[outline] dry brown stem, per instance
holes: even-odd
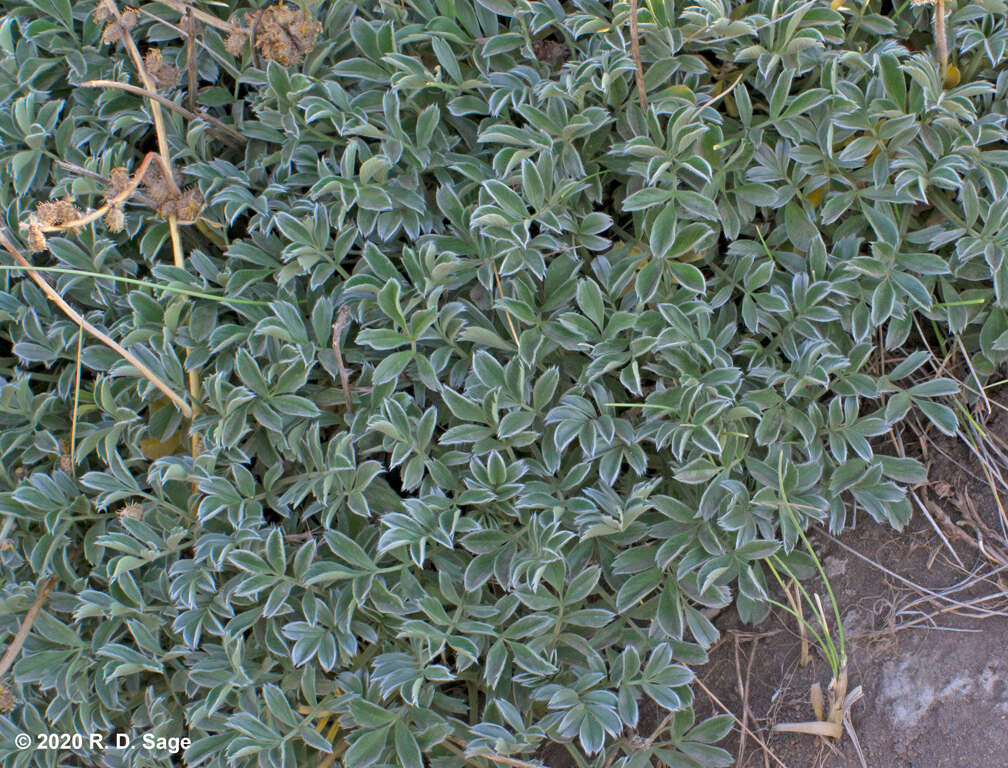
[[[194,18],[206,24],[227,32],[233,32],[237,26],[227,21],[219,18],[179,0],[158,0],[158,2],[171,8],[183,14],[189,13]]]
[[[943,85],[948,72],[948,48],[945,19],[945,0],[935,0],[935,10],[934,25],[937,50],[939,61],[940,75]]]
[[[333,339],[332,346],[337,365],[346,405],[347,413],[351,408],[351,399],[349,377],[343,361],[341,350],[341,336],[342,332],[349,322],[349,308],[345,305],[340,308],[340,310],[336,321],[333,325]]]
[[[30,631],[33,624],[41,610],[43,603],[58,580],[55,574],[50,577],[39,591],[33,603],[25,616],[19,629],[0,661],[0,675],[1,677],[14,662]]]
[[[158,155],[154,152],[149,152],[144,158],[133,178],[125,185],[121,185],[116,194],[110,197],[106,196],[107,203],[96,210],[67,221],[61,211],[57,211],[55,220],[53,220],[46,203],[40,204],[37,212],[30,215],[27,221],[21,223],[21,229],[27,229],[29,246],[32,251],[41,251],[47,248],[44,234],[48,232],[71,230],[77,232],[84,226],[121,207],[122,203],[135,192],[145,175],[152,160]]]
[[[640,104],[642,111],[647,112],[647,100],[639,38],[638,19],[638,0],[629,0],[629,19],[631,51],[635,69],[635,80]]]
[[[197,78],[198,74],[195,55],[196,49],[195,44],[199,30],[199,23],[193,15],[193,8],[187,8],[185,16],[187,88],[187,98],[190,112],[196,113],[197,107],[196,99],[198,87]]]
[[[75,323],[114,351],[133,366],[149,381],[176,405],[186,418],[192,419],[192,408],[163,381],[137,358],[104,333],[96,328],[70,306],[59,294],[33,267],[13,245],[4,233],[0,232],[0,244],[19,264],[25,268],[30,277],[59,309]]]
[[[244,140],[242,134],[221,121],[205,113],[192,111],[175,103],[162,95],[131,84],[99,79],[81,82],[82,87],[93,87],[114,88],[155,100],[160,104],[190,120],[202,119],[211,125],[212,129],[219,138],[233,148],[239,148]]]
[[[182,197],[182,193],[175,182],[161,108],[157,99],[149,98],[150,109],[154,124],[164,178],[176,197]],[[145,67],[142,58],[128,28],[124,28],[121,38],[136,68],[146,91],[154,93],[157,89]],[[184,259],[176,211],[170,211],[168,218],[170,239],[172,247],[174,265],[179,268],[184,268]],[[188,408],[190,420],[198,402],[199,382],[196,370],[189,370],[188,375],[189,392],[193,403],[193,408]],[[114,17],[122,26],[122,16],[114,0],[102,0],[100,7],[104,13]],[[194,432],[191,438],[191,452],[194,457],[200,452],[200,436]]]

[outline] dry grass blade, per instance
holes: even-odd
[[[780,723],[773,726],[772,730],[776,732],[780,732],[804,734],[839,739],[843,733],[843,728],[841,724],[827,721],[810,721],[806,722]]]
[[[825,712],[822,690],[818,683],[813,684],[810,690],[810,699],[817,721],[779,723],[773,726],[772,730],[778,732],[804,734],[839,741],[846,730],[851,737],[863,766],[864,760],[850,717],[851,707],[863,697],[863,689],[859,686],[847,694],[848,677],[846,665],[843,665],[829,685],[829,712]],[[833,748],[832,743],[827,741],[827,745]]]
[[[863,768],[867,768],[867,763],[854,728],[853,723],[850,717],[850,712],[853,705],[863,697],[863,691],[861,686],[858,686],[847,695],[844,705],[844,709],[843,724],[855,748],[856,753]]]
[[[941,530],[931,513],[930,505],[921,500],[916,492],[911,491],[909,495],[916,503],[933,529],[937,534],[951,554],[953,558],[961,568],[965,567],[955,550],[951,545],[948,539]],[[954,530],[961,532],[957,528]]]
[[[825,700],[823,695],[822,688],[819,682],[814,682],[810,688],[810,701],[817,720],[821,721],[825,720]]]
[[[163,381],[137,358],[108,336],[96,328],[70,306],[66,302],[58,293],[32,266],[11,243],[4,233],[0,232],[0,245],[20,264],[25,268],[30,277],[57,306],[74,322],[118,354],[137,369],[140,373],[176,405],[186,418],[191,419],[193,412],[191,407]]]
[[[196,49],[195,42],[198,32],[198,22],[193,16],[193,8],[187,8],[184,17],[186,29],[186,58],[187,80],[187,99],[190,111],[195,113],[197,109],[197,100],[198,78],[195,55]]]
[[[894,572],[863,554],[852,548],[830,534],[824,532],[825,536],[843,549],[896,580],[914,589],[921,594],[929,596],[936,601],[940,601],[957,608],[970,609],[972,603],[977,601],[965,602],[951,598],[947,595],[920,585]],[[983,611],[986,616],[1004,616],[1008,614],[1002,611],[988,611]]]
[[[793,588],[797,593],[797,586],[792,583],[784,585],[783,591],[790,608],[798,616],[798,627],[800,635],[800,665],[803,667],[808,665],[811,661],[810,646],[808,638],[807,627],[804,618],[802,601],[797,599],[797,595],[792,593]]]
[[[963,354],[963,357],[979,389],[980,395],[985,405],[988,414],[992,412],[991,403],[980,381],[980,379],[974,367],[970,356],[963,342],[960,334],[954,334],[959,347]]]

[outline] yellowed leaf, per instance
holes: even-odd
[[[696,101],[695,94],[689,87],[681,84],[677,84],[669,87],[667,92],[671,95],[677,96],[688,100],[694,104]]]
[[[140,450],[147,459],[154,460],[167,456],[176,454],[181,444],[181,434],[177,432],[163,442],[153,438],[147,438],[139,441]]]
[[[817,208],[821,204],[827,185],[824,184],[819,187],[806,194],[805,197],[806,201],[810,204],[813,209]]]
[[[729,93],[724,99],[724,104],[726,112],[733,117],[738,117],[738,109],[733,94]]]

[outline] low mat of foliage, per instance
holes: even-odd
[[[654,0],[638,11],[647,113],[636,92],[626,4],[581,0],[316,0],[286,7],[198,1],[195,24],[179,0],[95,14],[95,0],[0,1],[0,194],[9,238],[50,280],[69,304],[135,355],[196,410],[192,422],[119,355],[78,329],[6,255],[0,291],[0,644],[8,646],[43,582],[58,579],[3,685],[0,758],[5,766],[60,765],[60,753],[14,749],[17,731],[188,736],[187,766],[308,766],[334,752],[347,768],[491,765],[479,753],[532,763],[545,742],[563,742],[582,766],[725,766],[726,716],[694,724],[692,672],[718,634],[703,611],[733,603],[748,622],[768,614],[767,556],[803,570],[795,523],[842,530],[864,514],[902,527],[912,513],[906,491],[924,472],[888,435],[911,411],[942,432],[955,433],[954,381],[939,377],[927,347],[969,352],[974,393],[1008,356],[1008,162],[1005,4],[948,2],[949,76],[937,58],[930,8],[877,0]],[[157,176],[81,231],[48,231],[117,195],[157,142],[146,95],[85,82],[104,79],[142,87],[125,36],[136,43],[159,95],[184,109],[160,108],[181,196],[166,195]],[[73,751],[88,765],[169,766],[172,757],[139,749],[98,754],[87,746]],[[638,729],[638,708],[648,699],[676,713],[657,735]],[[174,264],[168,215],[181,222],[182,265]]]

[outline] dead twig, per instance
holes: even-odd
[[[194,113],[197,111],[196,101],[197,91],[197,74],[195,52],[195,42],[198,31],[198,21],[193,17],[193,8],[187,7],[185,15],[187,40],[186,47],[187,91],[187,97],[190,111]]]
[[[38,615],[46,598],[58,580],[54,573],[46,582],[40,590],[25,616],[18,631],[15,635],[0,661],[0,675],[1,677],[14,662],[30,631],[32,626]]]
[[[233,24],[219,18],[179,0],[157,0],[158,2],[171,8],[183,14],[189,13],[196,19],[204,23],[226,32],[233,32],[237,27]]]
[[[148,152],[143,159],[129,184],[118,194],[107,200],[106,204],[97,209],[86,214],[77,219],[47,226],[37,225],[38,231],[45,233],[57,231],[76,230],[100,218],[112,208],[119,205],[132,196],[142,181],[151,161],[159,155],[155,152]]]
[[[164,121],[159,101],[153,98],[148,98],[165,179],[173,194],[177,196],[181,194],[174,177]],[[157,88],[146,69],[136,44],[127,28],[123,28],[120,38],[134,64],[145,90],[154,94]],[[175,215],[169,215],[168,219],[174,266],[182,269],[185,265],[178,220]],[[188,370],[188,378],[189,391],[193,406],[188,408],[190,421],[198,406],[199,380],[197,370]],[[115,0],[102,0],[103,7],[112,14],[118,23],[122,26],[122,17]],[[191,455],[196,458],[201,451],[201,438],[194,430],[191,435]]]
[[[934,19],[934,31],[939,62],[940,76],[943,84],[948,73],[948,45],[946,32],[945,15],[945,0],[935,0]]]
[[[948,520],[943,511],[932,507],[930,503],[921,500],[917,493],[911,491],[910,495],[914,500],[921,511],[960,567],[965,568],[965,567],[958,555],[932,516],[932,512],[935,517],[941,516]],[[965,537],[956,527],[955,531]],[[952,521],[948,521],[950,526]]]
[[[109,347],[137,369],[140,373],[176,405],[187,419],[191,419],[193,412],[191,407],[164,382],[135,356],[89,322],[71,307],[67,303],[59,294],[33,267],[12,244],[3,232],[0,232],[0,244],[20,265],[24,267],[31,278],[43,291],[72,321]]]
[[[635,70],[635,79],[640,105],[643,112],[647,113],[647,100],[639,38],[638,19],[638,0],[629,0],[629,19],[631,51]]]
[[[114,88],[155,100],[160,104],[190,120],[202,119],[208,123],[215,135],[231,147],[236,149],[240,148],[245,138],[237,131],[221,121],[205,113],[188,109],[174,102],[160,94],[131,84],[108,80],[100,79],[80,82],[81,87],[100,88]]]
[[[108,186],[110,182],[109,178],[100,174],[70,162],[62,160],[54,160],[54,164],[63,169],[99,182],[104,186]],[[137,190],[131,197],[149,207],[153,208],[157,205],[148,196]]]
[[[344,394],[347,412],[351,410],[351,390],[348,373],[344,364],[341,352],[341,336],[342,332],[349,322],[349,307],[345,305],[340,308],[340,310],[336,321],[333,325],[333,337],[332,346],[337,365],[342,388]]]

